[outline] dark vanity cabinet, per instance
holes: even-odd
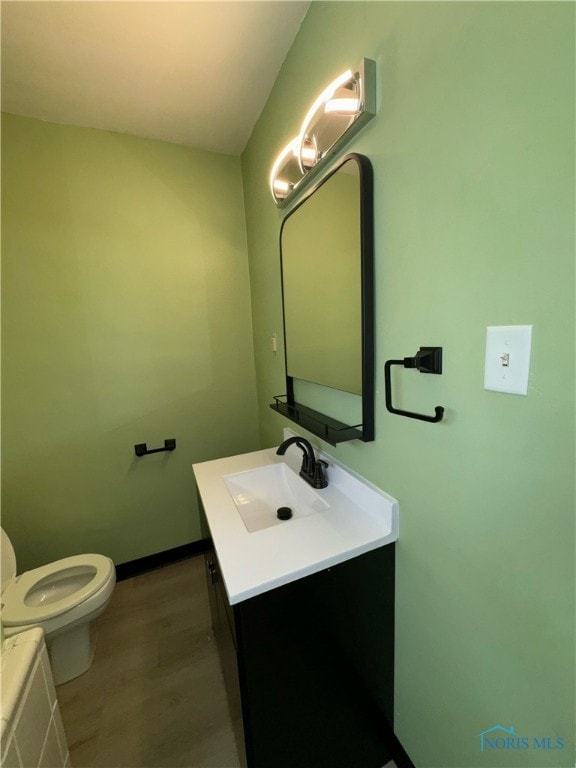
[[[230,607],[214,549],[205,555],[214,632],[218,643],[230,707],[244,764],[250,768],[381,768],[391,757],[393,709],[394,544],[390,544]]]

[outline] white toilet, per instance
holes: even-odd
[[[59,684],[70,680],[86,671],[93,661],[94,645],[91,636],[91,622],[104,611],[110,600],[116,581],[115,567],[111,559],[103,555],[87,554],[65,558],[16,576],[16,559],[14,549],[5,531],[1,528],[1,596],[2,608],[1,617],[4,635],[8,637],[36,626],[43,628],[50,658],[55,684]]]

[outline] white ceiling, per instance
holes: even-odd
[[[2,111],[65,124],[94,127],[179,143],[217,152],[239,154],[245,146],[310,3],[291,0],[207,2],[160,0],[148,1],[103,1],[3,0],[2,5]]]

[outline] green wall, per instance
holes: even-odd
[[[21,570],[82,551],[106,552],[118,564],[201,538],[191,463],[255,449],[258,444],[248,267],[239,158],[198,151],[171,144],[97,130],[68,127],[4,114],[2,126],[3,280],[3,489],[2,524],[13,540]],[[166,438],[177,438],[176,452],[136,458],[132,447],[141,441],[158,448]]]
[[[376,312],[376,442],[342,444],[335,450],[338,457],[399,499],[401,516],[397,566],[396,670],[396,732],[418,768],[574,766],[574,589],[574,348],[574,5],[570,3],[315,2],[311,7],[242,158],[244,178],[262,444],[278,444],[285,421],[267,406],[284,388],[283,355],[270,352],[269,336],[281,328],[278,234],[282,215],[274,206],[267,187],[269,169],[277,152],[295,135],[308,106],[330,79],[365,56],[377,61],[379,114],[347,148],[368,155],[375,172]],[[528,397],[484,391],[482,379],[487,325],[534,324],[532,361]],[[430,378],[409,370],[398,376],[400,407],[432,413],[437,403],[446,407],[444,422],[433,425],[388,414],[384,408],[383,369],[385,360],[414,354],[421,344],[444,347],[444,375]],[[563,737],[565,750],[480,751],[479,733],[495,725],[512,726],[521,738]]]

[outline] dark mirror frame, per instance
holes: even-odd
[[[286,394],[274,397],[275,402],[269,407],[331,444],[357,439],[367,442],[374,440],[374,397],[375,393],[374,336],[374,232],[373,175],[372,166],[368,157],[355,153],[349,153],[332,170],[310,189],[298,204],[284,217],[280,231],[280,251],[282,275],[282,234],[285,223],[303,204],[347,162],[353,160],[358,164],[360,193],[360,251],[358,255],[361,265],[362,382],[362,424],[349,425],[294,401],[294,378],[288,375],[284,303],[285,299],[284,284],[282,279],[285,363],[286,377]]]

